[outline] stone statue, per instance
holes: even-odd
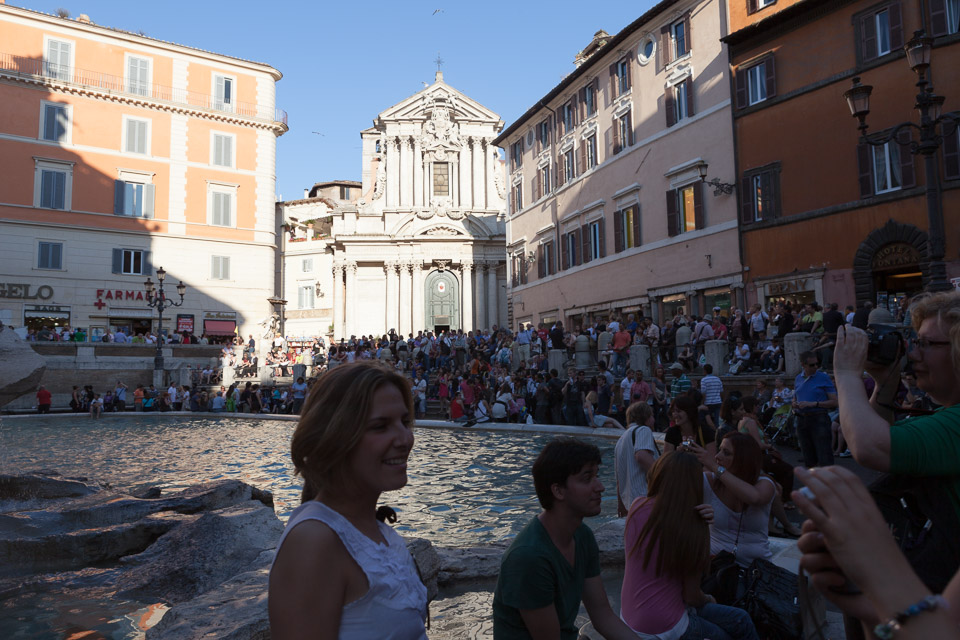
[[[280,322],[279,321],[279,315],[275,312],[258,323],[264,330],[261,337],[264,338],[271,338],[275,336],[279,329]]]

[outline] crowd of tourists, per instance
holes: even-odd
[[[131,392],[123,382],[118,380],[114,386],[101,393],[94,390],[93,385],[73,386],[69,403],[71,412],[88,413],[94,418],[99,418],[104,413],[131,411],[140,412],[166,412],[175,411],[224,413],[283,414],[298,414],[307,394],[308,384],[302,376],[291,384],[263,386],[250,381],[233,383],[229,387],[173,384],[166,388],[157,388],[153,385],[137,385]],[[37,392],[37,413],[49,413],[51,404],[51,393],[41,385]],[[203,370],[203,374],[212,373],[212,368]]]
[[[813,586],[848,616],[848,630],[883,639],[960,638],[960,397],[960,292],[925,296],[908,309],[914,334],[897,331],[893,358],[880,357],[876,337],[854,326],[840,326],[832,342],[833,379],[821,370],[822,350],[801,354],[802,371],[791,390],[781,379],[772,390],[761,384],[753,395],[724,394],[708,368],[697,386],[679,363],[663,393],[667,406],[663,447],[652,435],[659,425],[655,405],[631,395],[615,457],[619,512],[627,518],[623,546],[625,565],[619,616],[611,609],[601,576],[598,545],[584,519],[601,512],[600,452],[592,445],[572,438],[550,441],[532,467],[533,486],[542,508],[504,552],[492,607],[494,638],[575,638],[581,603],[598,633],[607,638],[803,638],[797,578],[770,562],[771,515],[792,501],[805,516],[798,545]],[[308,397],[290,447],[293,463],[304,480],[302,504],[290,517],[271,568],[269,605],[272,637],[295,638],[306,627],[329,636],[425,638],[429,599],[403,540],[388,525],[398,514],[379,504],[381,493],[406,485],[419,381],[381,364],[353,362],[321,375]],[[786,405],[796,413],[805,469],[783,465],[763,426]],[[887,474],[868,490],[852,472],[830,465],[833,448],[822,446],[834,421],[858,464]],[[791,492],[795,475],[803,487]]]

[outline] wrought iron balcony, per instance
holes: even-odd
[[[233,96],[218,96],[160,85],[100,72],[80,69],[48,62],[32,57],[21,56],[0,52],[0,74],[23,78],[46,78],[65,83],[128,96],[138,96],[146,99],[182,105],[202,109],[235,114],[239,116],[280,123],[286,126],[288,122],[287,113],[280,109],[275,109],[255,104],[236,101]]]

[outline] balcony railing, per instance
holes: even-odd
[[[22,77],[45,77],[72,84],[117,93],[226,113],[233,113],[240,116],[288,124],[287,113],[280,109],[275,109],[255,104],[236,101],[232,96],[217,96],[128,79],[115,75],[56,64],[37,59],[0,52],[0,72]]]

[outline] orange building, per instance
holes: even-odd
[[[164,328],[211,334],[250,330],[273,310],[267,299],[274,295],[276,139],[287,130],[286,115],[275,109],[275,85],[282,74],[268,65],[199,50],[94,24],[88,17],[62,18],[4,4],[0,1],[0,263],[0,322],[20,327],[80,325],[93,337],[110,328],[133,333],[155,329],[156,314],[144,304],[143,281],[162,265],[168,273],[168,289],[181,280],[187,285],[186,303],[164,317]]]
[[[937,160],[940,176],[925,176],[922,156],[911,154],[910,134],[879,148],[858,143],[860,134],[843,96],[855,77],[874,87],[867,123],[871,133],[881,133],[906,120],[920,122],[914,107],[917,77],[906,62],[903,46],[919,28],[935,36],[930,76],[938,93],[945,95],[944,112],[960,109],[960,4],[955,0],[931,0],[925,3],[821,0],[735,0],[730,5],[731,34],[724,39],[730,52],[733,111],[743,260],[748,301],[790,300],[848,303],[868,300],[893,305],[899,297],[920,291],[929,275],[925,259],[928,222],[925,190],[928,180],[941,180],[948,278],[960,277],[960,173],[957,131],[948,124]]]

